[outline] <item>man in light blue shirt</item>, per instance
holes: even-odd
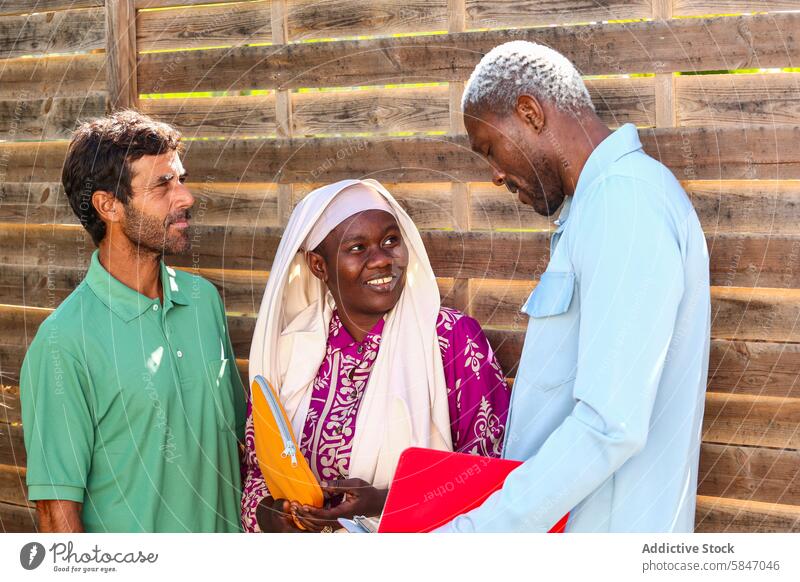
[[[566,58],[546,47],[520,40],[493,49],[479,64],[468,83],[462,104],[472,147],[490,162],[495,185],[504,185],[540,213],[548,216],[561,209],[552,238],[550,263],[522,310],[530,319],[514,390],[503,456],[525,462],[508,476],[503,488],[477,508],[438,530],[443,532],[548,531],[566,512],[571,512],[566,532],[693,532],[699,451],[709,353],[710,317],[709,269],[706,242],[695,211],[678,181],[667,168],[644,153],[635,126],[628,124],[612,133],[597,117],[580,75]]]

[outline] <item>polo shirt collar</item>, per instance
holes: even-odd
[[[99,260],[99,250],[95,250],[92,255],[90,265],[86,277],[87,283],[95,295],[113,312],[127,323],[137,318],[154,305],[158,303],[158,299],[150,299],[127,286],[112,276],[102,265]],[[161,278],[164,295],[164,308],[168,309],[173,304],[187,305],[188,301],[179,286],[173,269],[164,265],[161,260]]]

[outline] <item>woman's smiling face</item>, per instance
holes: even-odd
[[[310,268],[315,275],[326,283],[336,302],[340,314],[355,322],[382,317],[396,305],[403,291],[409,258],[408,250],[395,217],[391,214],[382,210],[366,210],[347,219],[332,230],[315,250],[307,254],[307,260]]]

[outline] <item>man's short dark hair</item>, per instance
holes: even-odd
[[[123,110],[81,125],[76,131],[69,146],[62,173],[62,182],[71,207],[81,223],[90,234],[95,244],[99,244],[106,234],[106,226],[97,213],[92,203],[92,194],[98,190],[110,192],[125,205],[131,197],[131,163],[147,155],[158,155],[174,151],[181,151],[181,133],[174,128],[133,110]]]

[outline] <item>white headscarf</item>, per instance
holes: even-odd
[[[329,324],[335,306],[325,284],[311,273],[301,249],[314,249],[333,228],[349,216],[369,208],[388,209],[396,218],[409,253],[405,286],[397,305],[387,314],[379,350],[358,413],[349,467],[349,476],[361,478],[379,488],[389,487],[400,453],[407,447],[416,446],[452,451],[447,393],[436,327],[441,301],[435,277],[421,238],[412,220],[386,189],[377,180],[343,180],[315,190],[299,203],[292,213],[276,254],[259,312],[251,348],[249,368],[250,382],[258,373],[270,381],[277,391],[298,439],[302,434],[311,398],[313,382],[325,357]],[[351,198],[360,191],[361,202]],[[332,204],[340,195],[343,201]]]

